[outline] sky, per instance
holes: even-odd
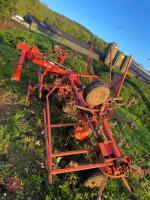
[[[111,42],[115,41],[118,45],[120,50],[124,52],[129,55],[132,54],[134,59],[139,63],[143,65],[146,69],[150,71],[150,54],[150,0],[90,0],[40,0],[45,4],[51,9],[83,25],[87,28],[93,33],[101,38],[107,42]]]

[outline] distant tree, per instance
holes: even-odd
[[[100,50],[103,50],[107,45],[107,43],[98,37],[93,34],[86,28],[80,24],[74,21],[69,19],[63,15],[49,9],[46,5],[42,4],[39,0],[9,0],[3,1],[5,0],[0,0],[0,17],[8,17],[15,13],[19,13],[18,14],[23,16],[29,13],[34,16],[38,18],[38,19],[47,23],[53,25],[67,33],[79,39],[84,42],[91,44]]]

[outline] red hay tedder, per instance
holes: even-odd
[[[64,61],[68,56],[68,52],[57,48],[54,52],[57,58],[57,62],[49,61],[43,53],[40,53],[38,48],[30,46],[25,43],[17,43],[17,49],[21,51],[21,54],[15,72],[11,79],[16,81],[20,81],[22,68],[25,61],[25,59],[38,66],[38,78],[39,82],[37,86],[33,86],[30,79],[26,98],[26,102],[36,89],[39,91],[39,98],[41,98],[44,90],[47,90],[46,103],[44,110],[44,125],[46,146],[47,164],[49,175],[49,181],[51,185],[53,175],[77,171],[93,169],[98,169],[104,177],[99,191],[99,199],[103,191],[107,178],[121,178],[131,198],[137,199],[132,192],[132,190],[128,184],[125,177],[130,168],[131,162],[130,157],[122,155],[115,141],[110,128],[109,122],[113,117],[114,113],[117,108],[127,104],[122,102],[123,98],[119,97],[120,92],[127,74],[132,58],[131,56],[127,66],[122,76],[117,80],[111,80],[111,74],[112,68],[111,55],[110,58],[110,71],[109,84],[102,83],[97,75],[76,72],[64,66]],[[72,134],[75,140],[82,142],[87,140],[89,138],[93,136],[95,143],[90,145],[87,149],[53,152],[52,136],[54,128],[59,128],[61,127],[72,127]],[[68,100],[73,100],[76,111],[74,115],[76,122],[58,124],[51,123],[51,106],[49,100],[54,92],[64,97]],[[83,164],[79,164],[75,166],[63,168],[54,168],[53,163],[53,159],[57,157],[64,157],[78,155],[80,154],[92,154],[95,158],[92,163]],[[45,78],[50,74],[57,78],[49,84],[45,83]],[[90,79],[88,83],[84,88],[81,81],[82,78]],[[43,69],[41,73],[41,68]],[[88,63],[89,65],[89,58]]]

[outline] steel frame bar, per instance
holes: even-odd
[[[21,73],[23,65],[25,58],[27,49],[26,51],[26,49],[22,49],[21,52],[21,54],[19,58],[17,67],[15,69],[15,73],[11,78],[11,80],[20,81]]]
[[[76,126],[78,124],[76,123],[67,123],[63,124],[51,124],[51,128],[56,128],[63,127]]]
[[[139,200],[139,198],[133,194],[133,190],[129,185],[125,177],[126,176],[122,176],[121,178],[124,185],[125,186],[127,191],[129,195],[132,200]]]
[[[104,129],[106,130],[104,130],[106,134],[107,134],[111,141],[112,146],[114,155],[116,156],[114,157],[120,158],[121,157],[121,153],[119,149],[116,144],[115,140],[112,135],[108,122],[109,118],[105,117],[103,120]]]
[[[61,82],[58,82],[58,83],[53,86],[53,87],[49,92],[46,97],[46,109],[45,107],[46,112],[45,112],[47,115],[47,129],[46,127],[47,139],[46,137],[47,141],[47,152],[48,160],[47,158],[48,162],[49,176],[49,180],[51,184],[52,182],[52,172],[51,174],[52,168],[52,147],[51,134],[51,130],[50,115],[50,108],[49,101],[49,97],[54,91],[58,86],[59,84],[60,86]]]
[[[80,95],[82,94],[79,94],[77,86],[76,86],[71,78],[72,77],[68,77],[68,79],[73,90],[75,96],[80,107],[81,106],[87,106],[86,102],[84,101],[82,96]]]
[[[52,170],[52,174],[55,175],[53,174],[57,175],[55,174],[67,173],[77,171],[79,171],[91,169],[102,168],[106,166],[106,163],[96,163],[98,164],[93,164],[81,165],[77,167],[68,168],[56,169]]]
[[[84,150],[77,150],[62,152],[57,152],[53,153],[52,157],[66,156],[76,155],[80,154],[84,154],[94,152],[97,150],[95,149],[86,149]]]
[[[101,200],[101,197],[105,188],[108,178],[106,175],[103,175],[103,177],[104,177],[101,185],[100,186],[98,193],[97,199],[95,200]]]
[[[47,124],[46,111],[46,109],[44,109],[44,126],[45,138],[46,150],[47,164],[49,168],[49,161],[50,163],[49,156],[49,143],[47,135],[48,135]]]
[[[110,47],[110,61],[109,65],[110,69],[109,80],[109,84],[111,84],[112,78],[112,67],[113,69],[112,62],[112,47]]]
[[[29,100],[30,93],[31,87],[32,75],[30,75],[28,86],[27,93],[25,99],[25,104],[28,104]]]
[[[85,73],[75,73],[76,76],[79,77],[92,78],[94,78],[98,80],[99,79],[97,75],[93,75]]]
[[[121,81],[120,85],[116,94],[116,96],[117,98],[120,94],[120,92],[124,83],[126,77],[130,66],[130,64],[132,60],[132,54],[129,58],[125,71],[121,79]]]

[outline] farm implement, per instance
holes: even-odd
[[[99,76],[88,73],[79,73],[69,68],[64,66],[65,59],[69,56],[68,52],[57,47],[54,51],[50,51],[46,53],[40,53],[38,48],[30,46],[25,43],[17,43],[17,49],[21,51],[17,67],[14,69],[14,73],[11,80],[20,82],[22,69],[26,59],[37,66],[38,84],[33,86],[31,76],[27,90],[26,103],[28,103],[30,96],[37,90],[39,98],[40,98],[46,94],[46,98],[44,112],[44,127],[46,148],[47,164],[50,185],[52,181],[53,176],[59,174],[85,170],[96,169],[102,174],[103,180],[100,187],[99,194],[99,198],[101,196],[108,178],[121,179],[127,190],[127,191],[132,199],[136,199],[126,179],[126,173],[130,170],[131,160],[129,156],[124,156],[118,147],[110,128],[109,121],[113,119],[116,109],[127,104],[123,102],[123,98],[119,97],[120,93],[128,71],[132,58],[131,56],[122,76],[113,81],[111,77],[112,69],[111,55],[110,58],[110,71],[109,84],[106,84],[99,80]],[[71,137],[76,140],[81,144],[87,142],[89,148],[83,149],[75,149],[68,151],[61,151],[56,152],[53,148],[54,144],[53,135],[53,130],[58,129],[58,138],[61,133],[59,129],[63,127],[69,127],[71,131]],[[83,154],[90,155],[93,161],[85,164],[81,163],[68,167],[54,167],[54,159],[59,158],[65,158],[71,156],[79,155]],[[53,119],[52,112],[53,107],[50,102],[53,96],[61,97],[63,106],[62,109],[62,114],[67,113],[71,120],[67,119],[67,123],[52,123]],[[55,62],[48,58],[47,53],[54,54],[57,56]],[[84,78],[84,84],[82,83]]]

